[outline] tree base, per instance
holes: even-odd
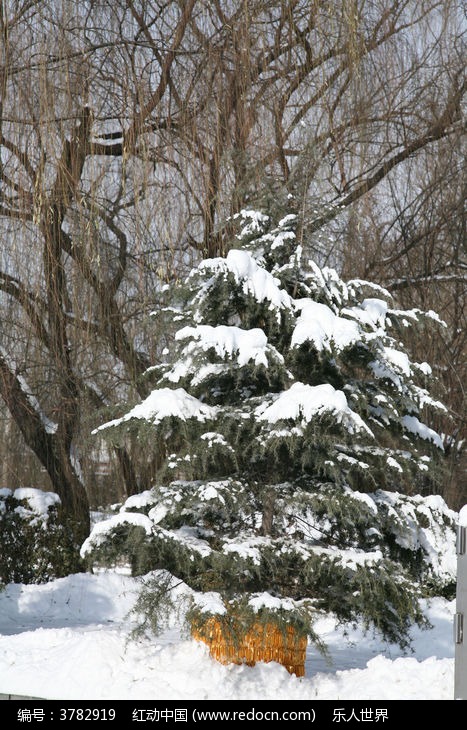
[[[211,617],[202,625],[193,626],[191,631],[193,638],[208,645],[211,656],[222,664],[232,663],[253,666],[259,661],[266,662],[275,661],[285,667],[289,673],[301,677],[305,675],[305,665],[307,642],[307,637],[298,634],[293,627],[289,626],[282,630],[276,625],[271,623],[255,623],[246,631],[242,631],[238,624],[234,629],[230,627],[226,628],[219,619]]]

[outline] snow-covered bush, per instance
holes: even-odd
[[[267,215],[249,210],[238,215],[239,235],[226,256],[202,261],[179,287],[166,288],[167,303],[155,313],[173,337],[162,364],[147,372],[156,387],[145,400],[94,432],[111,440],[124,441],[128,433],[136,434],[161,465],[155,489],[129,499],[116,516],[96,526],[81,551],[92,562],[126,560],[136,574],[162,568],[186,583],[198,594],[191,617],[240,615],[245,624],[275,616],[278,624],[291,623],[312,637],[313,613],[331,609],[345,622],[360,618],[390,639],[404,643],[412,621],[423,622],[416,596],[436,591],[449,592],[454,583],[454,555],[441,555],[445,541],[454,545],[455,516],[439,497],[404,496],[434,493],[443,452],[443,439],[425,420],[430,410],[445,408],[427,392],[432,368],[426,363],[413,363],[401,341],[401,332],[418,324],[443,326],[434,312],[400,311],[387,291],[361,280],[344,282],[335,271],[307,260],[296,234],[297,217],[290,213],[275,225]]]
[[[0,496],[0,583],[43,583],[55,578],[69,575],[73,557],[73,547],[65,529],[58,519],[58,511],[60,500],[57,494],[32,488],[20,488],[13,490],[1,488]]]

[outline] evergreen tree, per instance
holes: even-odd
[[[118,441],[135,432],[161,466],[153,490],[129,499],[117,515],[98,525],[82,549],[94,562],[128,558],[136,575],[162,568],[194,589],[190,621],[198,627],[211,614],[249,626],[257,620],[292,626],[313,639],[313,618],[318,610],[332,611],[343,621],[361,620],[381,631],[387,639],[407,644],[407,630],[413,622],[424,623],[417,597],[453,589],[456,567],[436,550],[438,536],[454,530],[455,516],[438,496],[417,496],[424,490],[435,491],[437,470],[444,446],[440,435],[423,421],[428,408],[444,409],[427,391],[431,370],[427,363],[412,363],[400,339],[411,325],[441,324],[435,314],[393,309],[389,293],[368,281],[342,281],[335,270],[308,261],[296,236],[297,216],[289,213],[276,224],[266,214],[246,209],[236,216],[239,232],[227,256],[203,260],[178,287],[165,288],[166,302],[153,316],[163,318],[166,331],[174,333],[163,364],[146,373],[155,386],[149,396],[120,417],[101,426],[96,432]]]
[[[56,493],[43,491],[39,489],[22,487],[14,490],[0,487],[0,590],[9,583],[44,583],[54,579],[68,575],[76,569],[76,547],[73,543],[73,538],[60,519],[60,498]]]

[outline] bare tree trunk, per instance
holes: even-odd
[[[89,533],[90,524],[89,505],[84,486],[81,482],[73,464],[67,439],[45,418],[33,396],[27,392],[24,384],[14,372],[2,353],[0,353],[0,393],[30,449],[34,452],[47,471],[54,489],[60,497],[62,520],[70,529],[77,551]]]

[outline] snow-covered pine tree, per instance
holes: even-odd
[[[360,279],[344,283],[333,268],[321,268],[306,259],[296,237],[297,215],[288,214],[276,224],[264,213],[246,209],[237,216],[238,236],[225,257],[203,260],[180,286],[165,288],[166,303],[153,315],[165,319],[164,331],[174,333],[163,364],[148,372],[155,386],[147,399],[95,431],[110,439],[124,439],[129,431],[137,434],[161,465],[153,490],[131,497],[114,517],[97,525],[82,550],[93,563],[126,559],[138,575],[160,568],[191,586],[194,601],[188,618],[198,630],[214,614],[227,627],[248,627],[258,621],[290,626],[313,640],[313,618],[319,610],[331,611],[344,621],[363,620],[367,627],[376,627],[389,640],[407,644],[407,631],[414,621],[423,624],[418,597],[431,591],[448,592],[455,582],[455,557],[436,549],[454,534],[455,515],[438,496],[416,496],[425,490],[434,491],[439,458],[443,453],[443,439],[422,420],[426,408],[444,409],[428,394],[429,364],[412,362],[400,340],[402,331],[420,324],[441,325],[435,313],[394,309],[389,292]]]

